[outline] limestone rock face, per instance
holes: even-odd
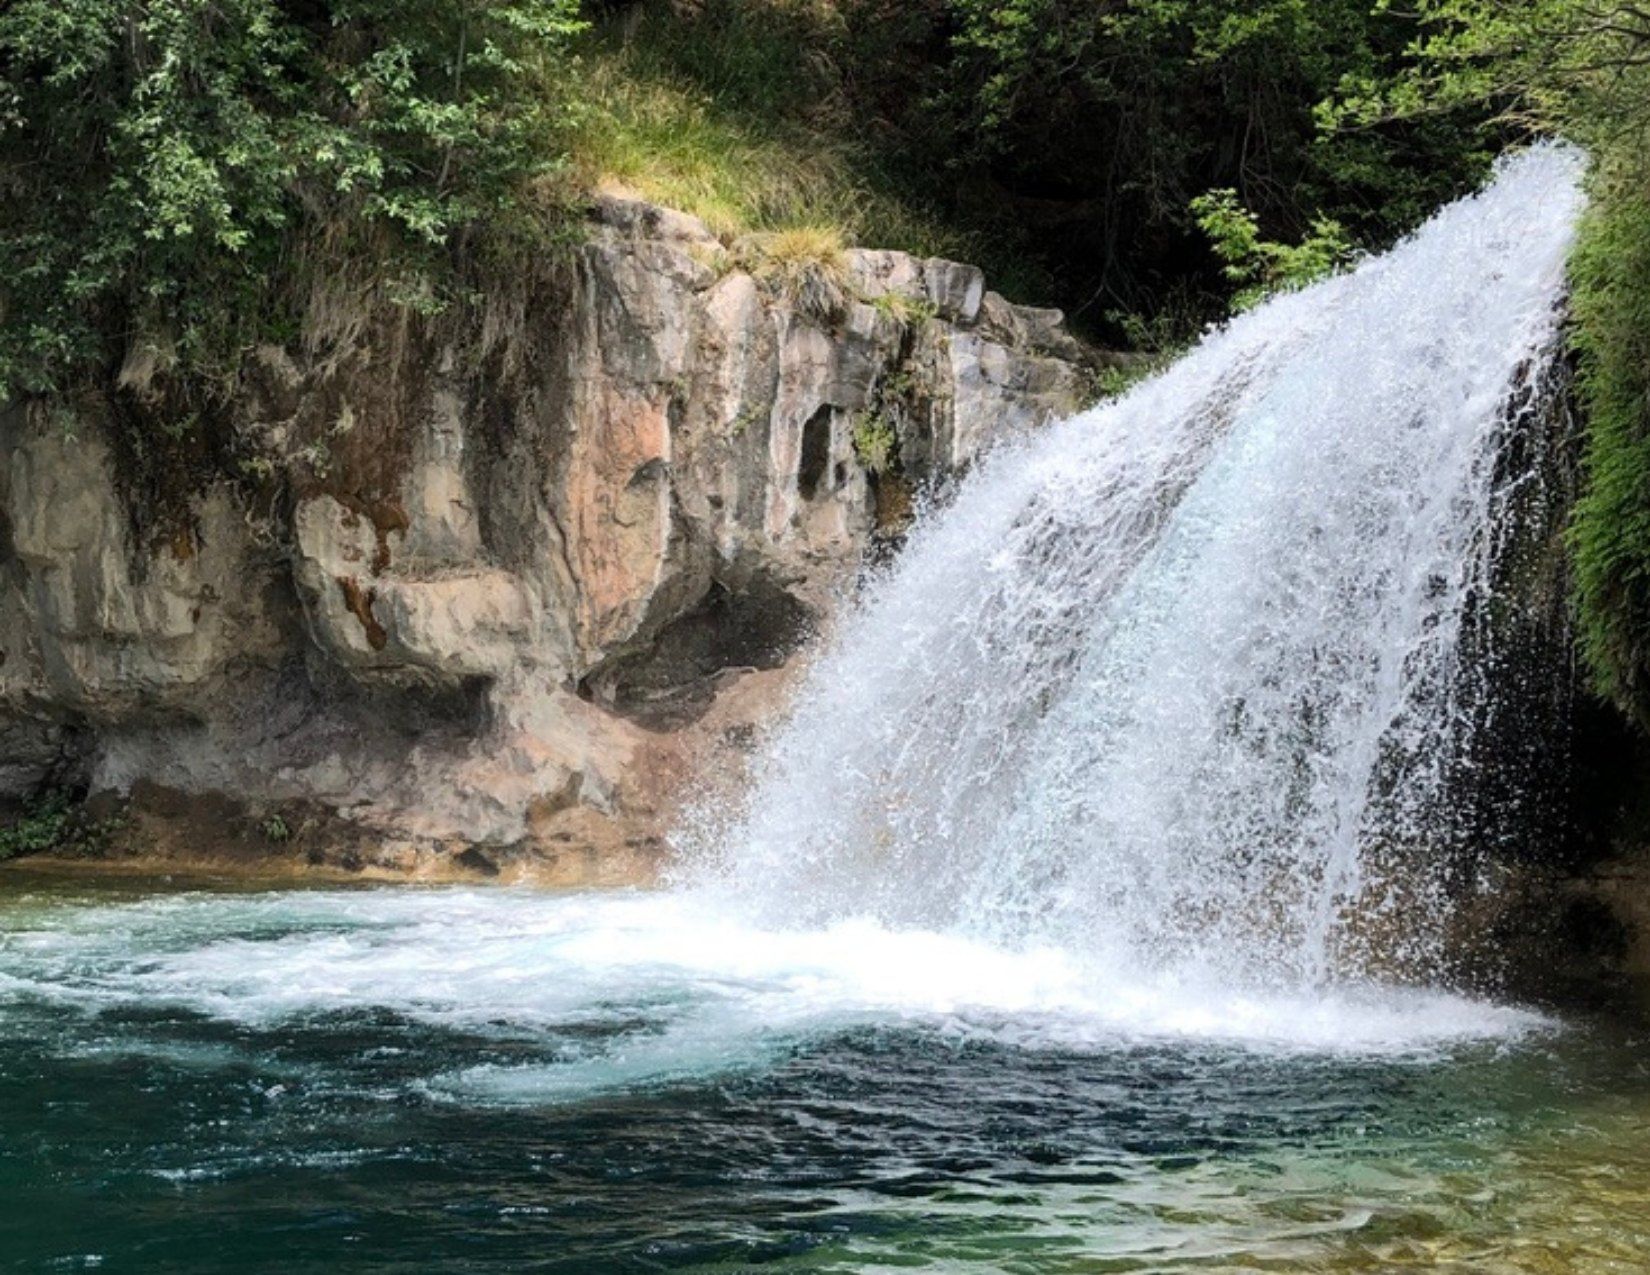
[[[125,509],[116,492],[108,450],[94,437],[70,437],[57,428],[30,428],[25,414],[13,411],[0,420],[0,492],[8,534],[0,544],[5,604],[0,623],[0,684],[8,699],[67,712],[95,724],[117,721],[135,713],[173,715],[211,694],[213,675],[232,659],[239,632],[258,627],[257,604],[238,569],[248,552],[240,517],[224,489],[208,490],[197,503],[197,530],[141,556],[132,554]]]
[[[419,871],[444,856],[476,865],[557,861],[556,877],[612,876],[653,858],[684,785],[736,766],[754,730],[779,711],[785,670],[876,544],[898,537],[917,488],[953,479],[989,444],[1081,407],[1094,359],[1061,328],[1059,314],[1007,304],[972,266],[871,250],[770,270],[759,242],[724,244],[691,216],[628,199],[603,197],[569,262],[525,265],[519,296],[486,299],[479,315],[421,320],[370,311],[249,359],[229,427],[238,464],[189,494],[181,515],[162,525],[138,519],[98,411],[14,407],[0,414],[0,800],[81,772],[94,790],[226,797],[273,828],[301,818],[351,830],[351,856],[395,870]]]

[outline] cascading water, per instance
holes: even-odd
[[[1224,983],[1305,984],[1355,972],[1375,933],[1387,960],[1424,967],[1441,908],[1438,871],[1460,837],[1447,780],[1481,706],[1462,644],[1490,586],[1499,511],[1517,482],[1497,460],[1520,420],[1518,391],[1553,348],[1565,260],[1579,206],[1577,153],[1546,145],[1504,164],[1486,192],[1451,206],[1395,251],[1239,318],[1154,381],[986,461],[948,507],[921,524],[895,570],[873,586],[811,670],[792,718],[760,762],[757,782],[737,826],[703,829],[688,877],[770,922],[823,924],[863,915],[888,926],[948,930],[1000,945],[1057,947],[1114,972],[1172,970]]]

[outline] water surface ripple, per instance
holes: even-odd
[[[314,1271],[876,1271],[1615,1271],[1650,1265],[1650,1087],[1642,1039],[1462,999],[1369,992],[1307,1005],[1180,986],[1105,989],[1039,952],[995,952],[920,932],[722,930],[678,897],[404,889],[254,893],[69,886],[9,872],[0,891],[0,1267],[19,1270]]]

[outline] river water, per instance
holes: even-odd
[[[1335,1271],[1612,1272],[1650,1269],[1650,1043],[1637,1025],[1550,1016],[1441,994],[1350,988],[1309,998],[1164,983],[1114,986],[1055,951],[993,949],[942,934],[855,925],[803,932],[743,928],[678,896],[401,888],[257,891],[32,875],[12,866],[0,883],[0,1269],[322,1272],[539,1271]]]

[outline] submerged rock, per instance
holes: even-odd
[[[342,869],[515,875],[551,863],[558,878],[636,874],[653,861],[685,784],[736,768],[752,733],[776,713],[789,665],[878,541],[899,532],[917,489],[952,479],[993,442],[1075,410],[1087,393],[1089,358],[1053,313],[1006,304],[971,266],[851,249],[827,271],[831,305],[773,279],[686,214],[606,196],[571,260],[526,264],[511,296],[489,297],[465,318],[421,320],[332,299],[299,343],[257,351],[229,414],[233,457],[168,520],[142,517],[105,405],[11,407],[0,419],[0,801],[73,776],[96,794],[135,795],[136,850],[211,858],[213,829],[244,858],[310,857]]]

